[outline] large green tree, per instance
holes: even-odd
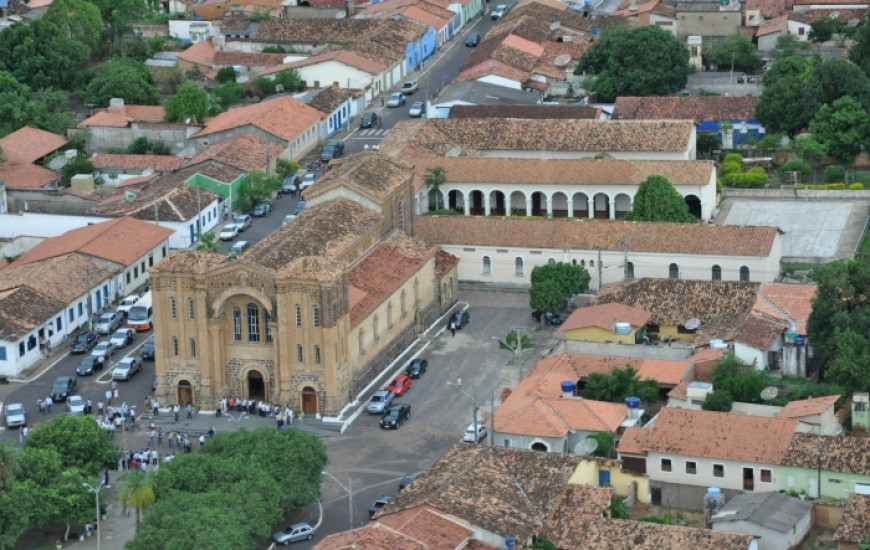
[[[720,70],[728,69],[732,67],[736,70],[743,71],[753,71],[761,67],[763,63],[761,56],[758,54],[755,45],[746,37],[739,33],[716,43],[704,54],[704,58],[717,64]]]
[[[95,476],[104,468],[116,465],[120,454],[113,444],[110,435],[88,416],[60,415],[32,429],[25,440],[25,448],[52,449],[61,455],[61,463],[64,468],[76,468],[86,475]]]
[[[807,80],[803,93],[801,105],[804,110],[804,120],[808,125],[822,105],[832,105],[836,100],[846,96],[850,96],[861,104],[864,109],[870,108],[870,79],[860,69],[857,65],[845,59],[831,59],[820,63],[816,63]]]
[[[530,306],[532,309],[546,312],[554,311],[565,305],[565,298],[557,283],[551,280],[546,280],[534,285],[530,286],[529,290],[530,298]]]
[[[641,381],[637,372],[630,364],[623,368],[613,368],[609,374],[593,373],[590,377],[581,393],[584,398],[610,402],[623,402],[625,398],[635,396],[648,403],[656,402],[659,398],[660,386],[656,380],[647,380]]]
[[[820,108],[810,125],[811,132],[818,142],[824,145],[829,153],[833,155],[842,162],[849,163],[860,153],[862,145],[870,144],[870,115],[858,101],[849,96],[845,96],[834,101],[832,106],[825,104]]]
[[[690,213],[685,199],[678,193],[669,180],[662,176],[654,175],[648,177],[639,187],[632,205],[632,210],[626,214],[625,219],[629,221],[646,221],[669,222],[696,223],[697,219]]]
[[[769,132],[784,133],[790,136],[796,136],[805,126],[805,118],[801,103],[804,86],[811,70],[810,65],[804,58],[793,56],[787,56],[775,62],[771,68],[765,73],[764,80],[765,86],[756,109],[756,116]]]
[[[10,73],[0,71],[0,136],[10,133],[26,125],[61,134],[69,127],[75,124],[67,110],[66,96],[61,92],[55,90],[47,89],[34,94],[29,87],[17,81]]]
[[[848,51],[848,58],[860,68],[864,74],[870,76],[870,20],[865,18],[864,22],[858,29],[854,37],[854,42]]]
[[[737,357],[733,354],[727,354],[722,356],[712,371],[711,380],[715,389],[729,393],[735,402],[758,403],[761,399],[760,395],[765,386],[763,376],[751,365],[746,365]]]
[[[128,42],[125,38],[134,36],[133,28],[131,23],[157,11],[159,6],[157,2],[138,0],[90,0],[99,8],[105,27],[105,36],[110,47],[111,53],[123,56],[127,53],[124,46]]]
[[[55,24],[71,38],[77,42],[87,45],[93,52],[100,44],[103,21],[100,11],[93,3],[86,0],[53,0],[43,17],[49,22]]]
[[[585,267],[565,262],[556,262],[534,267],[530,279],[531,284],[530,293],[534,296],[534,287],[547,283],[553,283],[559,301],[562,306],[566,300],[571,298],[575,295],[585,292],[589,288],[590,276]],[[551,311],[555,308],[538,308],[532,305],[533,308],[543,311]],[[547,289],[547,294],[551,293]]]
[[[589,73],[596,77],[586,86],[598,93],[604,101],[612,101],[619,96],[652,96],[672,94],[685,87],[689,72],[689,52],[686,46],[671,33],[654,25],[639,27],[612,26],[605,29],[593,45],[582,56],[575,69],[575,74]]]
[[[86,102],[95,104],[99,106],[108,106],[110,99],[115,98],[121,98],[128,104],[155,105],[159,104],[160,96],[150,72],[143,63],[123,58],[110,58],[105,64],[96,68],[92,78],[85,88],[83,96]]]
[[[198,86],[194,84],[181,84],[176,94],[168,98],[165,103],[165,117],[168,122],[180,122],[190,118],[194,123],[199,122],[203,122],[210,106],[210,101],[208,93]]]
[[[9,72],[21,83],[37,90],[53,87],[72,91],[81,79],[81,69],[89,59],[90,51],[88,46],[71,38],[55,25],[43,19],[39,19],[30,23],[17,23],[0,33],[0,70]]]

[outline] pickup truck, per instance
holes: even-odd
[[[401,92],[406,95],[410,95],[416,92],[419,86],[417,81],[410,81],[404,83],[402,87]]]

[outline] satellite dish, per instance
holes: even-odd
[[[68,163],[68,159],[63,155],[58,155],[52,159],[49,163],[49,168],[56,171],[60,170]]]
[[[571,61],[571,55],[564,54],[556,57],[553,64],[557,67],[563,67],[568,65]]]
[[[694,330],[700,327],[701,323],[700,319],[696,318],[692,318],[688,320],[684,323],[684,327],[689,330]]]
[[[558,21],[554,21],[554,22],[550,24],[549,29],[551,31],[553,31],[557,29],[561,26],[561,23]]]
[[[578,443],[573,450],[574,454],[582,456],[588,455],[595,451],[598,447],[598,440],[590,438],[586,438]]]
[[[774,399],[778,394],[778,388],[774,386],[769,386],[762,391],[760,395],[763,400],[768,401]]]
[[[827,436],[838,436],[842,435],[843,431],[843,427],[839,422],[834,422],[827,425],[823,428],[823,434]]]

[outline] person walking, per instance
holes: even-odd
[[[43,400],[40,397],[37,401],[38,411],[39,409],[40,414],[44,415],[45,413],[45,408]]]
[[[205,443],[205,436],[200,434],[199,439],[200,448],[203,448]]]
[[[186,408],[187,418],[188,419],[192,419],[192,415],[193,409],[191,404],[188,404]]]
[[[173,448],[174,444],[174,438],[175,440],[174,433],[170,431],[167,435],[167,441],[169,449]]]
[[[105,392],[105,396],[106,400],[108,406],[111,406],[113,393],[111,389],[107,389]]]
[[[46,397],[46,398],[44,402],[46,410],[46,413],[49,414],[51,413],[51,407],[53,403],[51,396]]]
[[[456,326],[455,322],[452,321],[450,325],[450,329],[452,336],[455,336],[456,330]]]
[[[174,416],[175,422],[178,422],[180,409],[179,404],[176,403],[173,407]]]
[[[102,401],[98,401],[97,405],[98,411],[98,416],[103,416],[104,410],[104,405]]]
[[[152,428],[148,433],[148,447],[152,447],[154,446],[155,434],[156,436],[154,429]]]
[[[267,202],[265,205],[266,218],[271,216],[271,203]]]
[[[158,428],[157,433],[157,444],[158,446],[162,446],[163,435],[162,428]]]
[[[92,414],[92,401],[89,397],[86,402],[86,410],[85,414],[90,415]]]
[[[152,403],[153,416],[158,416],[159,412],[159,403],[157,399],[154,399]]]

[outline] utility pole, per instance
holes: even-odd
[[[522,341],[523,332],[528,328],[524,326],[516,326],[511,328],[511,330],[515,331],[517,338],[517,343],[516,350],[518,357],[518,361],[520,376],[520,382],[524,377],[524,364]]]
[[[624,272],[624,279],[628,279],[628,254],[630,247],[630,243],[628,239],[627,234],[624,234],[622,238],[618,244],[623,247],[624,251],[624,266],[623,264]],[[600,257],[599,262],[600,264]]]
[[[599,246],[592,247],[597,250],[598,254],[598,288],[600,289],[603,284],[603,280],[602,279],[603,275],[602,254],[602,248]]]

